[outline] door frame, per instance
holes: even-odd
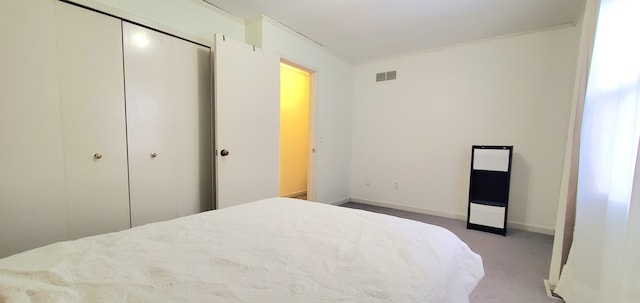
[[[280,62],[293,67],[300,69],[309,73],[310,88],[309,91],[309,113],[308,122],[309,126],[308,139],[307,162],[307,200],[314,201],[316,196],[315,186],[316,184],[316,155],[318,150],[317,137],[317,72],[313,69],[307,67],[303,65],[299,64],[280,56]]]

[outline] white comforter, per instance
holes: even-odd
[[[420,302],[455,303],[468,302],[468,295],[484,274],[481,258],[448,230],[419,222],[357,210],[292,199],[274,198],[144,226],[124,231],[53,244],[0,260],[0,302],[403,302]]]

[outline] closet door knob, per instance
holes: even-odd
[[[100,153],[96,153],[93,155],[94,159],[101,159],[103,155]]]
[[[154,158],[158,156],[158,154],[154,152],[149,155],[151,156],[149,157]]]
[[[221,150],[221,156],[227,156],[229,155],[229,151],[227,150]]]

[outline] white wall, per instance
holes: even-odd
[[[362,64],[355,67],[354,86],[351,195],[355,201],[379,204],[462,219],[466,219],[471,145],[514,145],[513,167],[508,218],[512,226],[551,234],[554,228],[576,63],[578,31],[575,27],[565,27],[467,44]],[[375,73],[397,69],[397,80],[375,83]],[[399,184],[398,189],[394,189],[396,180]]]
[[[278,54],[283,59],[313,71],[312,76],[315,84],[312,88],[312,100],[315,96],[316,110],[315,120],[316,129],[315,140],[311,139],[310,144],[316,144],[315,179],[315,201],[329,203],[336,203],[348,201],[350,194],[349,178],[350,174],[351,137],[352,83],[353,70],[352,65],[316,44],[295,33],[267,17],[262,17],[248,22],[246,29],[246,35],[248,42]]]

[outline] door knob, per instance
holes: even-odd
[[[157,157],[159,155],[157,153],[153,152],[154,153],[150,153],[150,157],[153,158]]]
[[[229,155],[229,151],[227,150],[221,150],[221,156],[227,156]]]
[[[93,159],[101,159],[103,155],[100,153],[95,153],[93,157],[95,158]]]

